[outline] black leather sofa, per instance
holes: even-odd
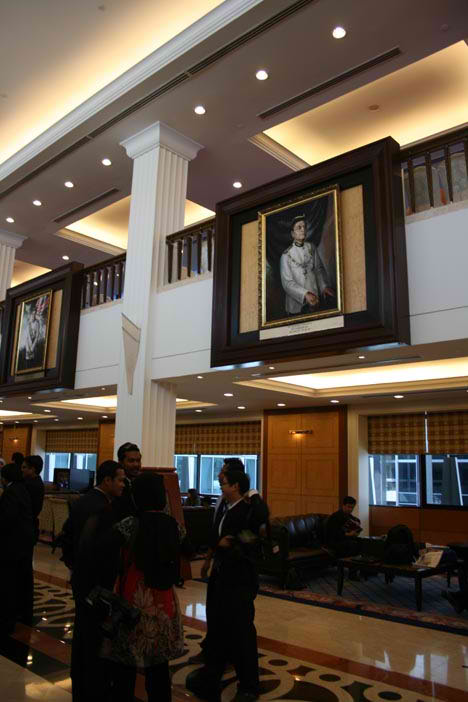
[[[266,543],[258,561],[259,573],[278,576],[283,588],[296,579],[298,570],[305,568],[322,567],[334,562],[334,556],[324,548],[325,538],[325,526],[328,515],[318,514],[307,514],[275,518],[271,520],[271,540]]]

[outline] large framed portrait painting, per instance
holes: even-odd
[[[313,191],[260,211],[258,216],[259,230],[259,261],[260,265],[259,296],[259,313],[262,329],[277,327],[343,314],[342,268],[339,200],[339,187],[334,185],[327,188]]]
[[[52,289],[36,295],[21,302],[19,313],[19,325],[16,339],[15,360],[15,371],[17,375],[45,370],[52,296]]]

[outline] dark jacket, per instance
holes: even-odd
[[[221,518],[218,517],[215,521],[213,532],[213,542],[217,544],[225,536],[233,536],[232,545],[226,549],[216,545],[213,570],[219,587],[224,591],[235,591],[241,595],[255,596],[258,589],[258,578],[255,563],[255,542],[252,542],[256,535],[252,530],[251,505],[242,500],[233,507],[225,512],[225,517],[222,523],[220,535],[219,528]]]
[[[94,586],[99,584],[112,590],[116,574],[114,566],[103,554],[98,555],[96,549],[97,535],[101,536],[106,530],[110,530],[115,523],[115,518],[111,504],[106,495],[95,487],[87,493],[72,505],[69,518],[64,525],[64,532],[71,551],[64,555],[67,565],[72,565],[72,576],[71,581],[75,597],[85,597]]]
[[[39,516],[42,511],[45,491],[44,484],[40,476],[34,476],[36,477],[24,481],[24,485],[29,493],[31,501],[32,513],[35,529],[35,540],[37,541],[39,534]]]
[[[345,532],[345,526],[349,519],[349,515],[344,513],[341,509],[331,514],[326,523],[326,543],[330,548],[335,548],[344,543],[346,539]]]
[[[136,506],[132,496],[131,480],[127,477],[125,479],[125,486],[121,496],[115,499],[112,504],[112,510],[114,515],[115,523],[119,522],[130,516],[137,516]]]
[[[8,484],[0,498],[0,532],[2,536],[2,557],[9,560],[14,559],[18,556],[23,556],[31,552],[34,544],[34,526],[31,502],[30,496],[23,482],[16,482]]]

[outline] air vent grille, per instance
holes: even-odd
[[[324,82],[261,113],[258,116],[263,119],[270,117],[313,96],[330,88],[348,79],[366,71],[382,63],[398,56],[402,53],[399,47],[394,48],[344,72]]]
[[[54,219],[54,223],[60,224],[66,220],[68,220],[73,217],[80,218],[80,215],[85,212],[88,208],[105,200],[118,193],[120,189],[112,188],[107,191],[70,210],[60,215]]]

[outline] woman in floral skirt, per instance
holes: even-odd
[[[133,629],[121,623],[115,638],[106,640],[101,655],[119,665],[114,666],[112,699],[116,702],[133,702],[137,669],[143,669],[145,674],[145,684],[149,702],[171,702],[171,683],[169,669],[169,661],[181,656],[183,652],[183,629],[178,601],[173,586],[179,579],[180,546],[178,525],[175,519],[164,512],[166,498],[163,477],[152,473],[143,473],[133,480],[132,492],[139,516],[125,518],[113,528],[112,539],[114,546],[120,547],[121,571],[114,591],[141,612],[140,620]]]

